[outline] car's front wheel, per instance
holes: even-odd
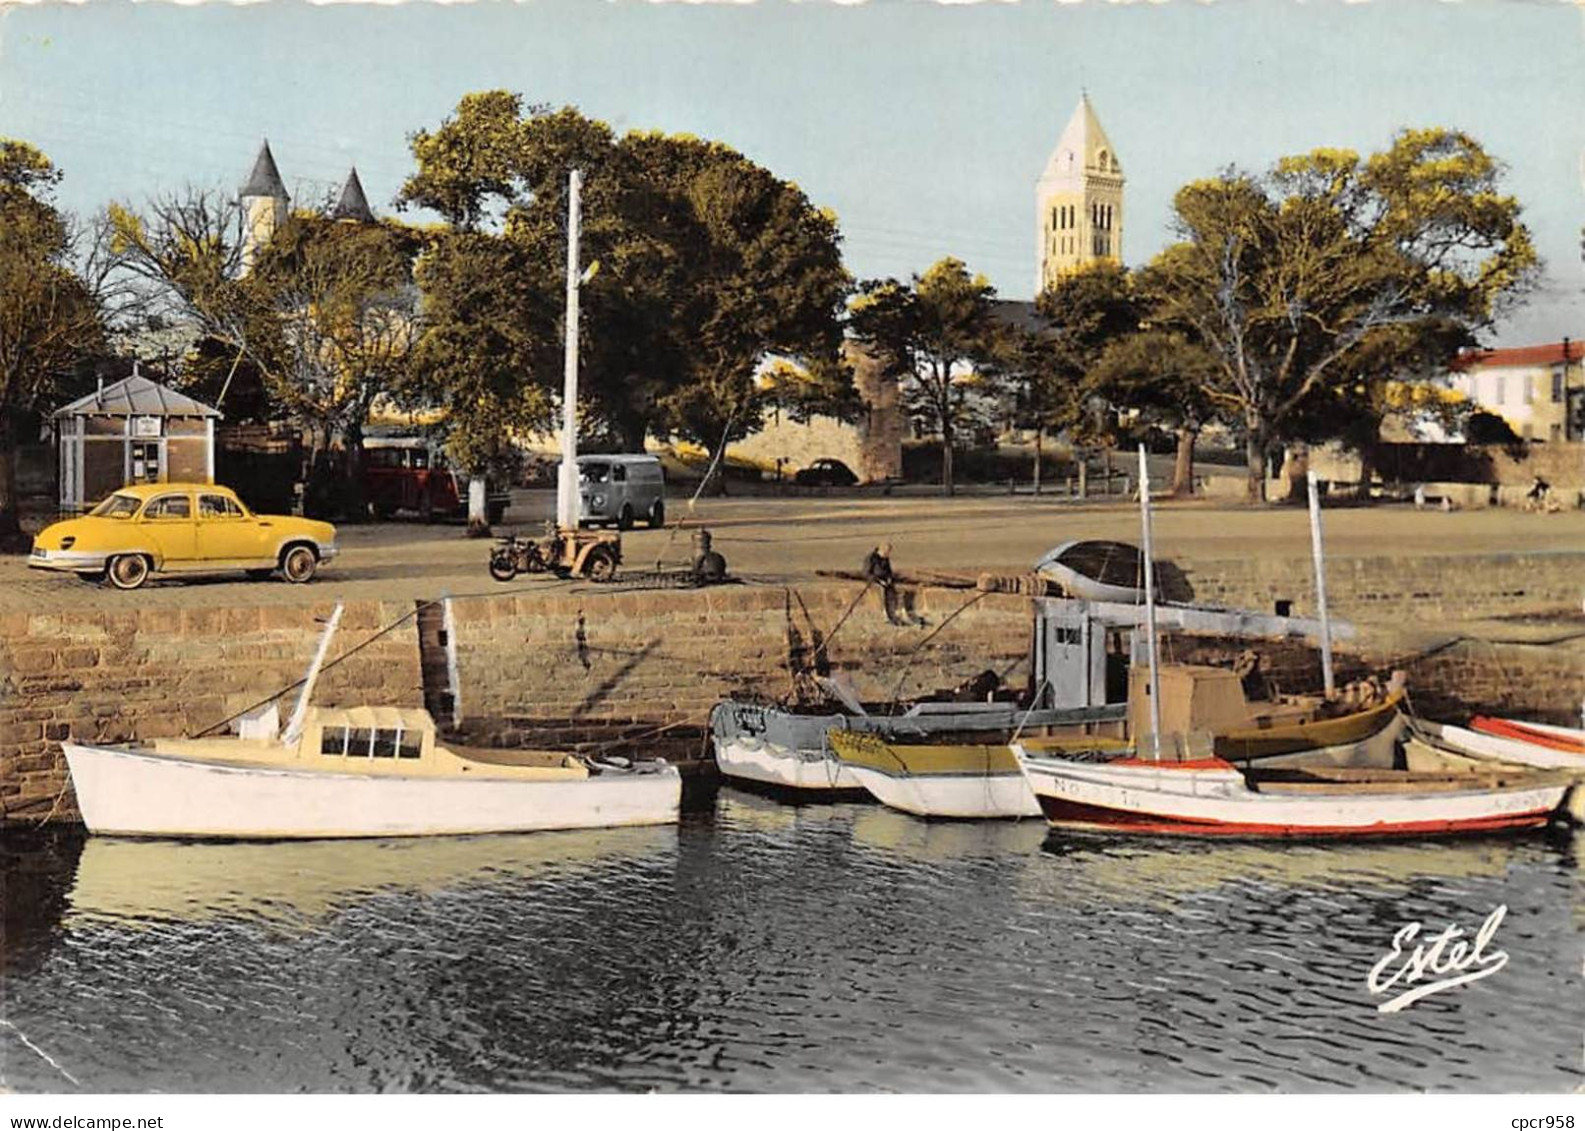
[[[289,583],[302,584],[311,580],[317,570],[318,558],[312,549],[306,546],[298,545],[287,550],[282,559],[281,570],[282,575]]]
[[[131,590],[140,587],[147,579],[151,571],[148,557],[139,554],[117,555],[108,563],[107,578],[114,587],[124,590]]]

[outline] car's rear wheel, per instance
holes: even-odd
[[[107,578],[111,585],[119,589],[130,590],[140,587],[147,579],[151,571],[149,559],[143,555],[137,554],[117,555],[108,563]]]
[[[289,582],[296,584],[302,584],[311,580],[317,570],[318,560],[313,550],[306,546],[299,545],[289,548],[283,555],[280,568],[283,577]]]
[[[648,519],[648,526],[653,529],[663,527],[665,523],[665,509],[662,501],[657,500],[652,507]]]

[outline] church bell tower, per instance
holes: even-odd
[[[1121,262],[1124,176],[1117,155],[1085,94],[1073,113],[1045,167],[1036,187],[1037,264],[1036,293],[1049,289],[1058,279],[1097,261]]]

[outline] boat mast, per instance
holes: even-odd
[[[1326,595],[1323,540],[1316,472],[1307,469],[1308,499],[1316,593],[1321,633],[1321,645],[1324,691],[1328,700],[1334,696],[1335,688],[1330,626]]]
[[[1150,501],[1150,485],[1145,444],[1141,443],[1138,448],[1139,470],[1139,492],[1141,511],[1147,639],[1149,670],[1149,692],[1153,758],[1159,762],[1161,755],[1161,721],[1158,642],[1155,615],[1155,595]]]
[[[291,745],[300,740],[309,702],[332,638],[336,632],[343,610],[342,602],[338,602],[324,628],[315,654],[303,681],[299,695],[282,740],[284,745]]]
[[[579,489],[577,471],[577,445],[576,422],[578,382],[579,318],[579,290],[581,281],[579,263],[581,171],[574,169],[569,175],[567,271],[564,341],[565,346],[562,441],[562,461],[559,469],[557,521],[560,529],[577,531],[579,518]]]

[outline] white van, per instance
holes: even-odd
[[[652,529],[664,525],[664,476],[658,457],[644,454],[609,454],[579,456],[580,525],[615,524],[622,530],[630,529],[636,519],[643,518]]]

